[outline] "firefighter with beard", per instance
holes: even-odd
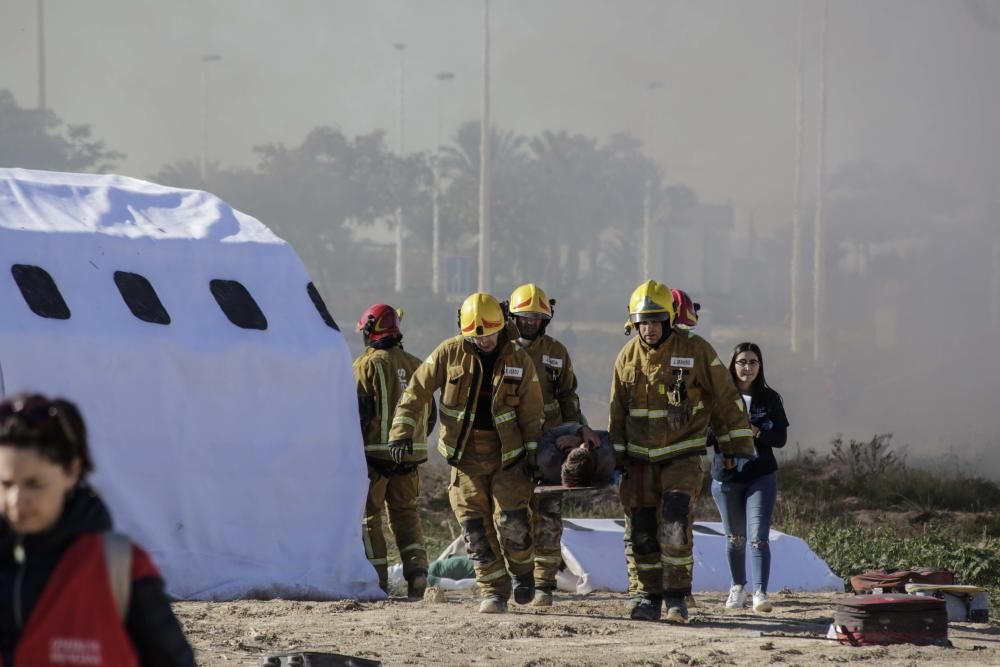
[[[440,390],[440,433],[438,449],[452,467],[449,488],[449,501],[460,525],[482,595],[480,613],[505,613],[512,588],[514,600],[519,604],[530,604],[534,595],[532,534],[529,513],[538,443],[542,424],[542,396],[534,365],[528,355],[512,343],[505,327],[505,316],[498,302],[488,294],[476,293],[468,297],[459,310],[459,335],[440,344],[416,371],[397,405],[389,438],[389,449],[410,452],[426,406],[432,401],[434,392]]]
[[[675,314],[673,329],[692,330],[697,326],[701,305],[693,300],[685,291],[675,288],[670,291],[673,299]],[[629,568],[629,584],[628,593],[633,600],[639,600],[639,582],[635,569]],[[697,606],[693,595],[687,595],[685,599],[685,604],[689,609]],[[632,546],[630,539],[626,535],[626,553],[631,553]]]
[[[565,425],[574,424],[588,449],[595,452],[601,445],[601,439],[588,425],[581,411],[577,390],[577,381],[568,352],[564,345],[545,333],[554,312],[555,301],[548,298],[543,290],[534,284],[529,283],[516,288],[511,295],[508,307],[509,315],[518,336],[516,344],[530,356],[537,372],[543,400],[544,419],[543,430],[547,431]],[[535,563],[534,576],[536,588],[533,606],[551,606],[553,592],[556,586],[556,576],[561,560],[562,510],[562,492],[538,492],[532,498],[532,520],[535,543]]]
[[[422,597],[427,584],[428,563],[417,506],[419,483],[418,465],[427,461],[427,435],[432,431],[436,413],[433,400],[426,406],[413,436],[414,444],[410,451],[390,450],[388,437],[395,405],[421,361],[402,349],[401,314],[386,304],[374,304],[363,313],[357,324],[357,330],[363,333],[366,349],[353,365],[357,388],[360,418],[368,470],[369,486],[363,522],[363,538],[366,556],[376,569],[382,589],[388,593],[388,572],[387,547],[382,528],[383,507],[387,508],[389,521],[402,561],[409,597]]]
[[[636,288],[630,299],[626,334],[637,327],[640,335],[625,345],[616,359],[611,389],[609,430],[619,463],[624,465],[620,494],[626,517],[626,558],[630,576],[638,580],[638,589],[627,607],[632,619],[659,620],[664,601],[667,622],[686,623],[689,614],[684,599],[691,591],[693,541],[692,526],[694,504],[702,487],[704,472],[701,458],[706,452],[706,432],[711,420],[723,426],[728,440],[720,445],[725,456],[753,456],[753,438],[742,399],[718,355],[706,341],[690,331],[673,328],[676,312],[670,288],[650,279]]]

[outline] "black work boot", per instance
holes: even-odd
[[[411,599],[419,599],[423,598],[425,590],[427,586],[427,573],[421,570],[413,573],[407,580],[407,597]]]
[[[665,600],[667,609],[665,621],[672,623],[686,623],[688,620],[688,610],[683,597],[669,597]]]
[[[535,590],[533,573],[521,575],[513,576],[513,597],[515,602],[520,605],[526,605],[532,602]]]
[[[630,619],[635,620],[659,621],[661,617],[662,596],[656,595],[643,595],[630,601]]]

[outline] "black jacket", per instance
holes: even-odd
[[[19,566],[13,556],[18,537],[12,532],[7,522],[0,518],[0,649],[5,667],[13,667],[13,656],[23,625],[19,625],[14,613],[15,581],[19,568],[24,568],[20,594],[22,621],[26,623],[43,592],[45,586],[63,555],[81,533],[109,531],[112,526],[110,514],[101,499],[89,487],[79,487],[68,495],[61,517],[52,529],[43,533],[24,537],[22,544],[25,554],[24,563]],[[161,578],[146,577],[133,581],[126,623],[126,630],[136,650],[140,664],[144,667],[194,666],[193,653],[172,610]]]
[[[741,471],[724,468],[722,455],[717,452],[713,458],[711,474],[714,480],[723,481],[749,482],[759,477],[776,472],[778,465],[772,449],[784,447],[787,439],[787,429],[789,425],[780,395],[772,389],[764,388],[759,394],[752,397],[749,419],[751,425],[761,428],[760,434],[753,440],[757,451],[757,458],[746,463]],[[771,429],[763,430],[769,420]]]

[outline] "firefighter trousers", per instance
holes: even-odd
[[[536,588],[552,592],[556,587],[556,576],[561,562],[562,510],[563,492],[557,491],[540,492],[532,495],[532,522],[535,542],[534,577]]]
[[[629,591],[631,595],[678,597],[690,596],[693,564],[693,522],[694,506],[702,487],[704,473],[701,456],[691,456],[662,463],[648,463],[632,460],[627,461],[620,488],[620,495],[626,518],[625,535],[625,551],[629,580]]]
[[[501,467],[501,443],[495,431],[474,430],[457,465],[452,468],[449,489],[450,504],[461,527],[469,556],[473,563],[479,588],[483,596],[495,595],[507,600],[511,593],[510,576],[523,576],[532,573],[533,561],[532,537],[529,510],[533,484],[522,460],[505,469]]]
[[[387,509],[389,524],[402,560],[404,577],[409,581],[414,575],[427,573],[428,565],[427,555],[423,543],[422,530],[417,508],[420,484],[416,467],[409,473],[386,475],[368,465],[369,486],[362,531],[366,556],[378,573],[379,583],[383,590],[388,590],[388,549],[382,526],[383,506]]]

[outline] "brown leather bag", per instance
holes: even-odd
[[[910,583],[945,585],[955,584],[955,578],[953,573],[947,570],[934,568],[914,568],[912,569],[878,569],[859,574],[851,577],[851,586],[856,594],[872,593],[876,589],[881,589],[880,593],[906,593],[905,584]]]

